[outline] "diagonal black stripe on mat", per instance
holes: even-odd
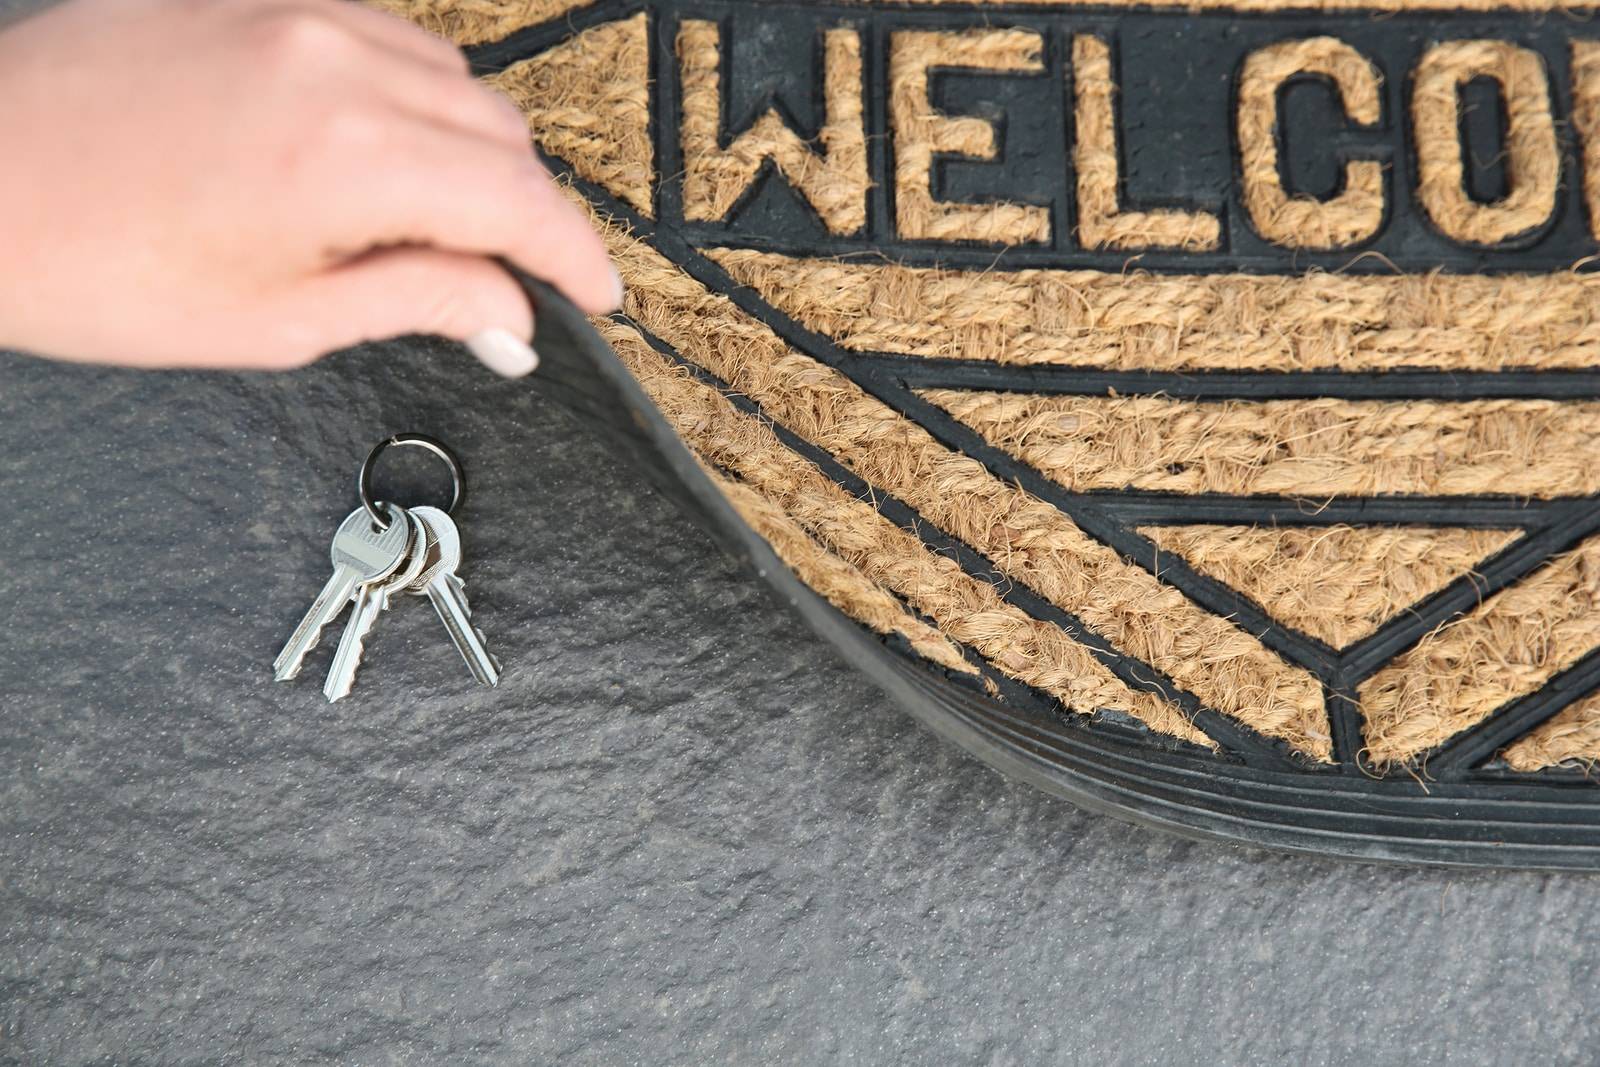
[[[1012,366],[983,361],[942,358],[935,360],[903,355],[853,353],[851,359],[864,373],[898,379],[913,389],[943,388],[1065,396],[1152,395],[1189,400],[1347,399],[1408,400],[1543,399],[1565,401],[1600,399],[1600,370],[1484,371],[1401,370],[1378,372],[1255,371],[1239,372],[1199,369],[1179,372],[1102,370],[1067,366]]]
[[[1085,647],[1117,677],[1135,689],[1154,693],[1176,703],[1203,733],[1248,764],[1281,769],[1299,764],[1285,744],[1266,736],[1208,706],[1155,668],[1123,653],[1083,621],[1004,575],[994,562],[969,545],[946,532],[891,493],[858,477],[823,449],[790,431],[758,404],[678,352],[639,323],[621,314],[615,317],[639,333],[651,347],[688,375],[718,390],[735,408],[758,417],[784,445],[809,461],[831,481],[919,539],[938,554],[955,561],[968,576],[990,585],[1001,600],[1019,609],[1033,619],[1055,625]],[[1050,706],[1058,706],[1053,697],[1012,678],[1012,684],[1026,688]],[[962,645],[978,661],[982,655]]]

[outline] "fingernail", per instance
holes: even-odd
[[[613,307],[620,310],[623,306],[626,293],[624,284],[620,275],[613,265],[611,270],[614,287],[614,294]]]
[[[480,362],[494,372],[506,378],[520,378],[533,372],[539,364],[537,353],[525,342],[504,328],[490,328],[477,333],[466,341],[466,346]]]

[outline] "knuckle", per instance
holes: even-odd
[[[296,68],[344,57],[353,43],[348,30],[333,19],[319,12],[296,9],[274,12],[264,17],[258,27],[257,43],[269,61]]]
[[[368,9],[402,35],[409,36],[416,46],[428,50],[431,57],[463,74],[470,74],[471,64],[464,49],[446,37],[417,25],[401,14],[388,12],[371,5]]]

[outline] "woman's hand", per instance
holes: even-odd
[[[151,366],[293,368],[350,343],[414,332],[440,333],[463,341],[502,374],[532,371],[531,312],[519,287],[488,257],[501,254],[555,285],[591,314],[612,310],[621,300],[621,283],[584,215],[564,199],[530,149],[527,126],[511,104],[472,80],[460,50],[393,17],[338,0],[73,0],[0,31],[0,240],[10,271],[0,283],[0,344],[65,358]]]

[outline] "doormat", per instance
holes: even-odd
[[[761,544],[914,679],[919,714],[993,762],[1082,801],[1192,833],[1371,858],[1523,866],[1600,866],[1600,584],[1600,86],[1600,20],[1564,0],[1191,1],[1179,4],[767,2],[727,0],[384,0],[379,4],[465,45],[478,73],[525,110],[534,141],[603,231],[629,290],[625,310],[595,325],[649,403]]]

